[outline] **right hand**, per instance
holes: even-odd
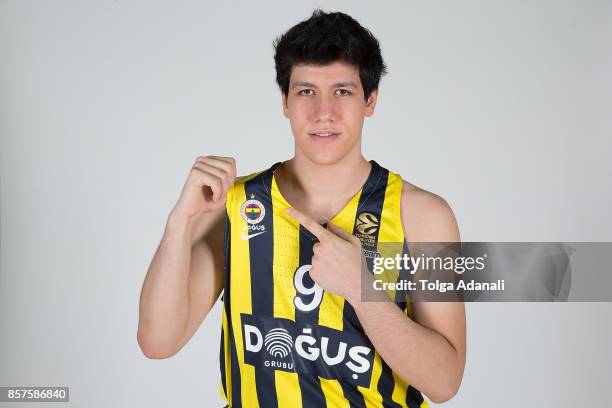
[[[213,156],[199,156],[192,167],[184,186],[179,199],[173,211],[189,218],[200,214],[204,212],[210,212],[220,209],[225,206],[227,190],[234,184],[236,173],[236,164],[235,159],[231,157]]]

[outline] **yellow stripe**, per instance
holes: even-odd
[[[299,226],[295,220],[288,216],[285,212],[288,207],[285,203],[277,199],[279,192],[275,181],[273,178],[271,189],[272,200],[274,204],[273,211],[273,226],[274,230],[273,249],[273,270],[274,292],[274,317],[289,319],[295,321],[295,307],[293,302],[296,292],[293,281],[293,274],[299,265]]]
[[[404,408],[408,408],[406,403],[407,391],[408,386],[402,378],[394,372],[392,372],[393,377],[395,385],[392,395],[392,400],[397,403],[398,403]]]
[[[252,314],[251,292],[250,257],[248,240],[242,240],[240,236],[246,223],[240,215],[240,206],[246,199],[244,188],[244,182],[256,174],[239,179],[234,186],[228,193],[227,204],[228,212],[231,222],[231,264],[230,283],[233,296],[230,297],[231,303],[231,317],[241,376],[241,390],[242,406],[259,408],[255,384],[255,367],[244,363],[244,355],[242,329],[240,318],[240,313]]]
[[[343,318],[344,298],[325,291],[319,307],[319,324],[339,331],[343,331]],[[332,222],[343,229],[352,234],[355,220],[358,203],[359,203],[360,193],[355,195],[349,203],[344,207],[342,211],[332,218]]]
[[[380,355],[374,350],[375,353],[374,356],[371,380],[369,388],[357,386],[358,389],[364,396],[365,403],[367,408],[378,408],[382,406],[382,397],[377,388],[378,382],[380,378],[382,371],[382,364]]]
[[[290,372],[279,370],[275,370],[276,391],[279,408],[301,408],[302,406],[300,387],[297,372]]]
[[[411,302],[408,301],[406,305],[406,308],[405,313],[411,318],[413,318],[413,313],[412,306]]]
[[[377,249],[383,257],[394,257],[402,254],[403,245],[404,239],[403,228],[401,220],[401,209],[400,205],[402,180],[396,173],[389,172],[388,181],[385,192],[385,197],[380,219],[379,226],[378,245]],[[379,277],[386,282],[394,282],[398,279],[399,269],[387,269]],[[391,299],[395,299],[395,291],[390,289],[386,291]]]
[[[293,300],[296,295],[293,279],[293,274],[299,265],[299,224],[284,212],[288,206],[284,200],[279,199],[280,194],[274,178],[272,180],[271,193],[273,206],[273,226],[274,232],[273,247],[274,317],[289,319],[295,321],[295,308]],[[302,403],[298,376],[297,372],[288,372],[276,369],[275,374],[276,391],[279,408],[302,408]]]
[[[389,172],[388,180],[385,192],[385,197],[381,215],[379,236],[378,238],[379,242],[403,242],[404,237],[403,228],[401,221],[401,207],[400,203],[401,197],[402,181],[400,176],[392,172]]]
[[[350,408],[349,401],[344,397],[342,388],[338,380],[330,380],[319,377],[321,388],[325,398],[327,408]]]

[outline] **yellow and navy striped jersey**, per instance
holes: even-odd
[[[220,348],[221,394],[230,407],[258,408],[387,407],[400,408],[429,407],[421,393],[398,376],[381,358],[366,335],[352,307],[344,298],[324,291],[309,277],[313,245],[318,239],[285,212],[290,205],[280,193],[273,174],[280,162],[266,170],[238,178],[227,194],[225,233],[225,263],[221,341]],[[332,220],[335,224],[359,237],[365,250],[376,251],[378,242],[403,242],[403,250],[407,251],[400,214],[402,178],[371,160],[370,174],[361,189]],[[410,303],[398,294],[395,298],[398,306],[411,317]]]

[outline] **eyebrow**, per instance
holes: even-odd
[[[299,81],[300,82],[295,82],[291,87],[291,89],[298,87],[306,87],[319,88],[314,84],[309,82]],[[356,89],[359,87],[352,81],[346,81],[344,82],[340,82],[333,84],[333,87],[352,87]]]

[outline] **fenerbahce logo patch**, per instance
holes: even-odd
[[[252,194],[250,199],[246,201],[242,204],[240,212],[243,219],[248,223],[253,225],[258,223],[262,221],[265,215],[265,208],[263,204],[258,200],[254,199],[254,194]]]
[[[262,202],[255,199],[255,195],[251,193],[250,199],[244,202],[241,207],[240,212],[242,217],[248,224],[242,227],[241,239],[245,240],[249,240],[266,232],[265,225],[257,225],[265,218],[265,208]]]

